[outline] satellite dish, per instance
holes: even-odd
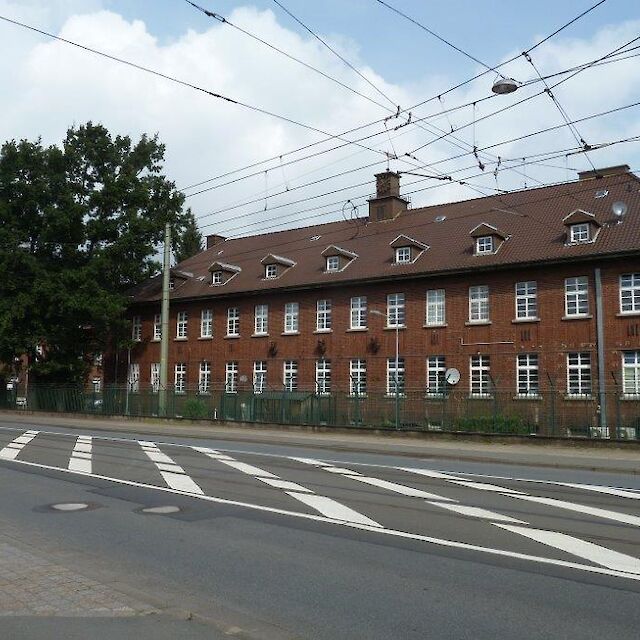
[[[448,368],[445,373],[445,380],[448,384],[453,386],[457,384],[460,380],[460,373],[458,369],[454,368]]]
[[[626,203],[622,201],[617,201],[612,204],[611,210],[616,217],[621,217],[625,215],[628,209]]]

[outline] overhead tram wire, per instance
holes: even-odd
[[[253,168],[288,155],[294,154],[344,135],[356,132],[384,121],[376,120],[342,132],[336,136],[305,145],[296,149],[279,154],[209,178],[181,188],[181,190],[186,190]],[[474,76],[408,108],[399,110],[401,115],[442,97],[489,73],[489,69]],[[551,34],[539,41],[526,51],[532,51],[601,5],[606,0],[600,0],[574,18],[557,29]],[[506,61],[494,66],[494,69],[498,69],[519,58],[520,53]],[[497,97],[494,93],[490,98]]]

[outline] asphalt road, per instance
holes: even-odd
[[[53,617],[21,615],[0,603],[2,626],[8,638],[73,637],[165,637],[206,638],[228,637],[329,639],[520,638],[637,638],[640,625],[640,478],[629,475],[413,458],[383,455],[225,441],[162,438],[130,434],[121,437],[44,425],[22,426],[0,421],[0,539],[112,589],[123,599],[146,603],[154,612],[143,616],[65,616],[64,607]],[[88,503],[89,510],[56,512],[52,504]],[[176,507],[174,512],[148,513],[149,507]],[[0,571],[0,594],[12,584]]]

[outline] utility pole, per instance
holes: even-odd
[[[160,373],[158,405],[158,412],[159,416],[167,416],[167,410],[168,363],[169,339],[169,303],[170,281],[170,259],[171,231],[170,224],[166,223],[165,230],[164,249],[162,294],[161,315],[161,340],[160,363]]]

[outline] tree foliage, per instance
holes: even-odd
[[[181,236],[189,220],[183,209],[184,197],[161,172],[165,149],[156,136],[143,136],[135,143],[127,136],[112,136],[103,126],[90,123],[69,129],[61,146],[43,146],[41,141],[8,141],[0,148],[0,361],[11,362],[18,354],[30,354],[33,374],[40,380],[65,381],[81,379],[87,371],[91,355],[104,351],[108,340],[128,335],[123,315],[127,302],[125,291],[158,270],[157,249],[162,240],[165,222],[170,222],[176,235]],[[44,343],[46,356],[39,361],[35,356],[35,346]]]
[[[175,262],[179,263],[199,253],[203,250],[203,237],[199,230],[194,215],[189,208],[186,214],[186,220],[183,233],[174,239],[173,246]]]

